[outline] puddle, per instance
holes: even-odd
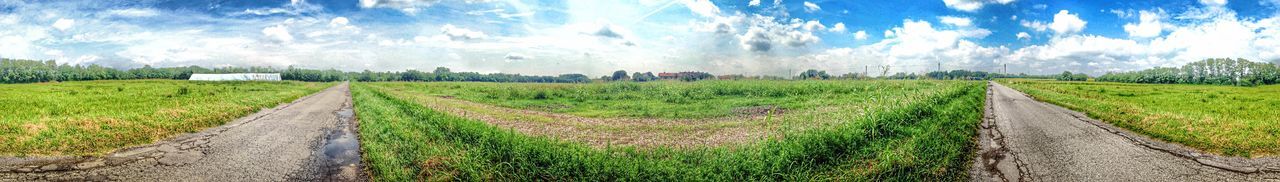
[[[325,163],[323,169],[328,179],[345,181],[358,180],[362,170],[359,143],[353,119],[354,115],[352,108],[349,105],[336,112],[339,120],[337,127],[329,132],[321,148],[323,156],[322,160]]]

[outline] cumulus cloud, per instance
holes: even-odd
[[[1054,16],[1054,21],[1049,24],[1049,28],[1053,30],[1058,34],[1068,34],[1081,32],[1086,27],[1087,22],[1079,18],[1077,15],[1069,13],[1067,10],[1061,10],[1056,14]]]
[[[740,46],[745,50],[756,52],[767,52],[775,48],[775,44],[791,47],[802,47],[815,44],[820,43],[822,39],[812,33],[815,31],[821,31],[826,28],[816,20],[804,21],[797,19],[792,19],[788,22],[779,22],[773,17],[759,15],[755,15],[742,23],[748,28],[745,33],[737,36]]]
[[[1112,71],[1126,71],[1156,67],[1173,67],[1208,58],[1237,57],[1258,61],[1280,61],[1280,51],[1273,48],[1280,45],[1280,27],[1280,17],[1274,17],[1252,21],[1236,19],[1233,13],[1215,15],[1206,21],[1180,25],[1166,25],[1167,35],[1156,35],[1148,41],[1140,41],[1111,38],[1093,35],[1070,35],[1054,38],[1044,45],[1033,45],[1018,50],[1005,57],[1002,62],[1019,65],[1033,72],[1050,72],[1066,70],[1079,71],[1088,71],[1094,75]]]
[[[1164,25],[1161,20],[1162,15],[1157,12],[1143,11],[1139,11],[1139,23],[1128,23],[1123,26],[1123,29],[1128,33],[1130,37],[1141,38],[1149,38],[1161,35]]]
[[[972,25],[972,20],[968,18],[963,17],[945,16],[940,16],[939,18],[942,23],[954,26],[961,27],[967,27]]]
[[[291,42],[295,39],[289,32],[287,27],[283,25],[276,25],[274,26],[266,27],[261,31],[268,39],[280,43],[284,43]]]
[[[764,28],[758,27],[750,27],[745,34],[739,36],[740,44],[745,50],[756,52],[766,52],[772,49],[773,40],[772,39],[772,35],[769,35]]]
[[[1007,4],[1012,2],[1016,0],[943,0],[944,4],[949,8],[961,11],[970,12],[975,12],[980,9],[984,6],[988,4]]]
[[[52,27],[60,31],[65,31],[68,29],[72,28],[75,24],[75,20],[71,19],[59,18],[59,19],[55,21],[52,25]]]
[[[802,28],[806,31],[810,31],[811,32],[817,30],[821,30],[826,29],[826,26],[820,23],[819,21],[815,20],[809,20],[802,24]]]
[[[821,7],[815,3],[809,2],[810,1],[806,1],[804,2],[803,3],[804,9],[805,11],[810,13],[820,11],[821,9]]]
[[[868,37],[867,33],[864,31],[860,31],[862,30],[855,32],[854,35],[855,40],[866,40]]]
[[[856,47],[847,51],[852,54],[839,59],[851,59],[857,62],[868,62],[875,65],[887,65],[898,66],[891,69],[889,73],[902,72],[923,72],[926,67],[910,67],[929,64],[928,68],[934,68],[936,63],[945,62],[944,69],[972,69],[990,65],[990,61],[1006,54],[1009,50],[1003,47],[986,47],[980,46],[967,39],[980,38],[959,29],[938,29],[927,21],[908,20],[903,21],[902,26],[893,28],[885,33],[891,35],[877,43]],[[878,75],[878,72],[871,75]]]
[[[1020,40],[1028,40],[1032,37],[1026,32],[1020,32],[1016,34],[1015,37]]]
[[[720,12],[719,8],[715,4],[708,0],[680,0],[680,2],[686,6],[689,10],[697,14],[701,15],[705,17],[713,17],[717,16]]]
[[[844,23],[840,22],[838,22],[831,28],[827,31],[839,33],[841,33],[848,31]]]
[[[750,2],[749,0],[748,6],[759,6],[761,2],[761,0],[751,0]]]

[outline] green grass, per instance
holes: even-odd
[[[1144,134],[1161,140],[1178,143],[1201,150],[1233,156],[1255,157],[1280,155],[1280,85],[1248,87],[1197,85],[1106,83],[1094,82],[1068,82],[1033,80],[1001,80],[1006,85],[1026,93],[1038,99],[1083,112],[1092,117],[1132,131]]]
[[[867,110],[865,115],[843,116],[844,121],[829,127],[807,130],[743,146],[679,150],[662,148],[640,149],[629,147],[593,148],[581,143],[518,133],[510,129],[494,127],[478,120],[452,115],[431,109],[414,100],[387,93],[396,91],[366,83],[354,84],[352,89],[360,125],[362,148],[374,178],[379,181],[440,180],[474,181],[519,181],[540,180],[563,181],[759,181],[800,180],[877,181],[960,181],[966,179],[972,143],[985,95],[983,84],[979,82],[887,81],[847,82],[802,81],[788,82],[742,81],[737,82],[614,84],[572,86],[553,84],[479,84],[488,87],[554,88],[575,87],[564,91],[568,93],[587,92],[594,88],[627,87],[653,87],[634,95],[643,95],[700,90],[724,89],[714,87],[750,85],[773,85],[784,88],[817,88],[813,90],[790,90],[758,100],[778,100],[777,104],[787,104],[791,96],[815,97],[805,99],[830,104],[856,104]],[[609,102],[610,106],[564,102],[574,111],[610,110],[620,108],[676,112],[689,117],[723,115],[724,110],[681,111],[640,100]],[[734,103],[711,98],[730,99],[734,91],[706,96],[686,103],[695,104],[703,102]],[[891,91],[896,93],[871,97],[846,96],[871,91]],[[669,117],[661,114],[651,115],[610,114],[591,116],[632,117],[654,116]],[[404,84],[422,84],[421,89],[441,89],[437,86],[451,84],[399,83]],[[611,93],[585,94],[611,98]],[[814,108],[818,105],[801,105],[792,109]],[[736,106],[753,105],[748,101],[738,101]],[[460,88],[472,83],[454,83]]]
[[[619,117],[644,118],[709,118],[735,115],[734,109],[756,106],[775,106],[789,110],[803,110],[874,98],[883,90],[914,90],[936,87],[938,82],[884,81],[853,84],[836,81],[813,81],[801,82],[779,81],[719,81],[685,82],[663,81],[659,82],[621,82],[602,84],[493,83],[465,82],[403,83],[379,83],[379,86],[394,87],[424,95],[450,96],[465,100],[504,107],[564,113],[586,117],[604,118]]]
[[[275,106],[328,87],[330,83],[278,82],[197,82],[166,80],[130,80],[126,81],[93,81],[25,84],[0,84],[0,122],[0,147],[0,155],[12,156],[71,155],[99,155],[121,147],[150,143],[180,133],[197,131],[203,128],[220,125],[261,109]]]

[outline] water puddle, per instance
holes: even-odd
[[[354,121],[354,112],[349,104],[342,109],[336,112],[339,121],[337,127],[329,132],[321,148],[323,156],[323,161],[325,161],[324,172],[329,180],[351,181],[358,180],[362,181],[360,176],[362,172],[360,148]]]

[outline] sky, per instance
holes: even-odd
[[[1263,62],[1280,62],[1280,0],[1148,0],[1126,1],[946,0],[860,1],[832,0],[497,0],[250,0],[75,0],[41,1],[0,0],[0,57],[57,61],[62,64],[95,64],[119,68],[190,66],[259,66],[378,71],[429,70],[443,66],[457,71],[496,72],[541,75],[569,73],[604,75],[620,69],[635,72],[707,71],[714,74],[789,75],[813,68],[835,74],[914,72],[961,69],[996,72],[1047,74],[1069,71],[1100,75],[1105,73],[1177,66],[1207,58],[1240,58]]]

